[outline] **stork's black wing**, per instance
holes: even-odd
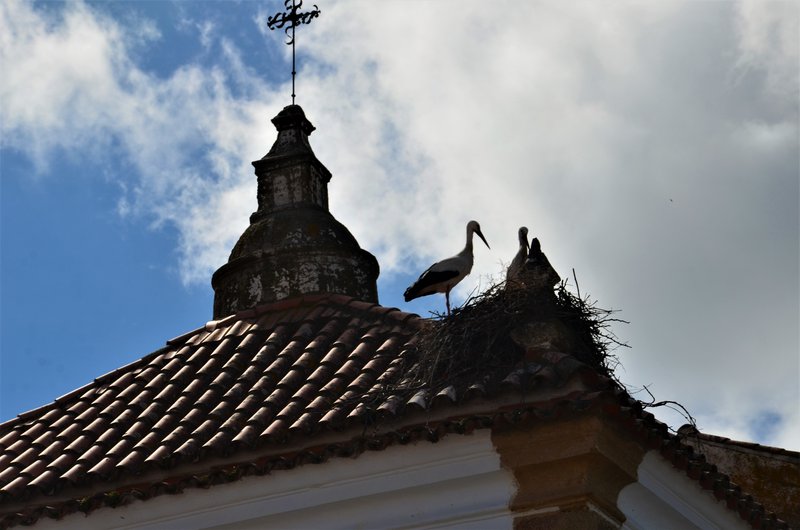
[[[455,270],[446,270],[434,271],[430,268],[421,274],[418,280],[407,289],[404,294],[405,301],[408,302],[416,298],[439,292],[444,292],[444,290],[440,291],[431,288],[448,280],[456,277],[460,274]]]

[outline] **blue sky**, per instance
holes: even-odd
[[[76,150],[56,145],[40,158],[17,146],[9,146],[5,130],[2,157],[2,394],[0,400],[0,416],[3,420],[35,407],[162,346],[166,339],[199,326],[211,318],[213,295],[209,281],[185,283],[181,277],[177,247],[180,235],[173,224],[163,222],[147,212],[122,215],[119,208],[136,167],[117,139],[98,132],[105,153],[87,153],[93,148],[83,145]],[[131,55],[139,70],[158,79],[168,79],[185,64],[198,64],[213,69],[218,54],[213,45],[202,46],[202,20],[212,20],[221,33],[237,34],[237,45],[250,47],[240,56],[263,75],[264,85],[284,83],[287,71],[275,46],[268,46],[253,21],[255,3],[98,2],[86,6],[87,16],[108,17],[115,23],[150,24],[161,35],[133,48]],[[59,27],[66,4],[47,2],[35,5],[34,13]],[[203,138],[197,137],[197,146],[185,146],[184,157],[202,156]],[[276,68],[284,75],[272,77],[267,73]],[[271,139],[263,138],[265,148]]]
[[[517,227],[527,225],[563,277],[575,267],[582,289],[632,323],[614,329],[632,347],[621,352],[623,382],[688,406],[705,432],[800,448],[798,233],[798,4],[790,2],[510,3],[488,10],[482,2],[340,1],[319,3],[323,15],[298,33],[298,101],[316,127],[311,146],[334,175],[329,187],[332,212],[381,263],[380,302],[423,314],[444,309],[441,296],[404,304],[400,293],[431,262],[460,250],[467,220],[478,219],[493,250],[476,248],[476,268],[454,296],[458,301],[498,277],[515,252]],[[211,273],[222,264],[255,207],[255,179],[249,162],[266,154],[276,135],[269,119],[290,101],[290,51],[281,32],[268,32],[263,23],[283,2],[11,2],[0,6],[1,212],[0,421],[42,404],[162,346],[166,340],[202,325],[212,317]],[[682,418],[661,410],[657,415],[677,428]]]

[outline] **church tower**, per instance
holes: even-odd
[[[377,279],[380,270],[376,258],[361,248],[347,228],[335,219],[329,210],[327,186],[332,174],[316,157],[307,138],[315,129],[300,106],[292,104],[284,108],[272,121],[279,133],[274,145],[262,159],[252,162],[258,182],[258,210],[251,215],[250,224],[233,248],[228,262],[217,270],[212,278],[212,286],[215,292],[214,315],[216,319],[262,304],[305,294],[341,294],[377,304]]]

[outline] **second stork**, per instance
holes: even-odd
[[[530,247],[527,237],[528,233],[528,228],[523,226],[519,228],[518,233],[519,245],[519,249],[507,270],[507,282],[517,281],[524,270]]]

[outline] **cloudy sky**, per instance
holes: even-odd
[[[515,252],[517,227],[527,225],[563,278],[576,271],[581,290],[631,323],[613,329],[631,347],[617,351],[622,363],[617,375],[636,392],[646,385],[658,400],[679,400],[695,416],[701,431],[800,450],[798,205],[800,156],[798,63],[800,4],[793,2],[531,2],[318,0],[323,15],[298,32],[298,100],[317,129],[310,139],[317,155],[334,175],[329,187],[332,212],[381,263],[380,302],[426,315],[444,309],[441,296],[403,303],[401,292],[427,265],[462,248],[466,221],[478,219],[492,248],[476,247],[476,267],[453,298],[459,301],[499,277]],[[0,421],[45,403],[143,355],[212,318],[211,273],[224,262],[255,207],[255,179],[250,162],[265,155],[276,135],[269,120],[290,102],[290,50],[283,34],[265,29],[266,17],[282,8],[282,2],[5,2],[0,3],[0,169],[2,173],[2,276]],[[661,408],[655,414],[676,428],[685,420]]]

